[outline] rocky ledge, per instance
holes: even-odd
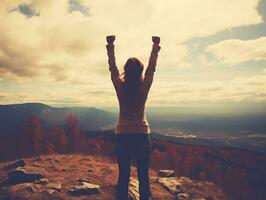
[[[100,200],[104,199],[111,200],[116,200],[116,181],[118,173],[117,165],[111,159],[89,155],[45,155],[26,159],[5,163],[0,163],[0,200],[12,199],[19,200],[34,200],[77,199],[79,197],[82,199],[88,197],[93,200]],[[176,177],[173,170],[164,170],[156,171],[152,169],[150,171],[152,198],[154,200],[215,200],[226,200],[227,198],[217,186],[210,182],[202,181],[193,181],[186,177]],[[137,179],[136,167],[132,167],[132,175],[129,186],[129,200],[139,200],[139,183]]]

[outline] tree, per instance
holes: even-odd
[[[41,123],[39,118],[36,114],[32,114],[29,118],[26,119],[22,126],[22,130],[19,136],[18,148],[21,154],[24,155],[40,154],[43,150],[42,141],[43,136],[42,133],[43,132],[42,129]]]
[[[57,151],[55,152],[65,153],[67,149],[67,138],[64,129],[63,129],[59,127],[53,127],[46,131],[45,140],[45,150],[47,153],[51,153]]]
[[[80,136],[80,132],[78,124],[78,120],[77,116],[73,114],[68,114],[70,115],[67,115],[65,120],[66,122],[65,131],[67,136],[68,142],[68,151],[71,152],[76,152],[78,151]]]

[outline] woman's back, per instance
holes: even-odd
[[[142,82],[139,87],[138,90],[134,96],[130,97],[128,97],[126,92],[123,91],[123,86],[122,84],[121,90],[117,94],[119,102],[120,111],[119,112],[119,117],[117,125],[117,132],[123,133],[127,132],[128,133],[130,132],[135,133],[144,132],[149,133],[150,131],[148,128],[148,124],[145,113],[145,105],[147,98],[147,90],[145,90],[144,82]]]
[[[158,53],[160,49],[159,42],[159,37],[156,44],[154,41],[154,43],[149,60],[147,68],[145,72],[144,78],[142,77],[143,65],[137,58],[129,58],[126,63],[124,67],[124,77],[121,78],[118,69],[116,65],[114,51],[114,47],[113,43],[106,44],[108,56],[109,69],[111,72],[111,78],[116,91],[117,96],[119,101],[119,107],[120,109],[118,122],[116,128],[116,134],[141,133],[150,133],[149,125],[146,118],[145,111],[145,104],[147,99],[148,93],[152,83],[156,65],[157,61]]]
[[[136,96],[129,98],[126,96],[125,92],[121,91],[121,92],[118,96],[120,111],[119,116],[127,120],[143,120],[144,115],[145,111],[145,106],[147,94],[144,91],[142,83],[141,85],[138,92],[137,90]]]

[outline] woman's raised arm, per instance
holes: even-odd
[[[115,39],[115,36],[113,35],[111,35],[106,37],[106,40],[108,44],[106,46],[108,58],[109,70],[111,73],[111,79],[115,87],[116,89],[120,81],[119,72],[118,67],[117,69],[115,58],[114,45],[113,43]]]
[[[161,47],[159,45],[160,41],[160,37],[154,36],[152,38],[153,43],[152,50],[150,55],[148,64],[147,68],[145,72],[144,82],[146,86],[146,87],[148,91],[151,85],[153,80],[153,77],[157,63],[158,53],[160,51]]]

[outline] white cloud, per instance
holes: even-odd
[[[146,65],[150,51],[152,35],[160,35],[162,49],[159,56],[158,65],[162,74],[173,73],[170,69],[174,67],[185,68],[189,67],[187,60],[189,51],[184,42],[195,37],[204,37],[236,27],[258,24],[262,22],[262,18],[256,10],[259,0],[236,0],[232,1],[222,0],[218,1],[208,0],[197,1],[193,0],[181,1],[170,0],[166,2],[158,0],[138,0],[134,1],[126,0],[101,1],[97,0],[84,0],[79,2],[88,7],[88,17],[80,12],[69,12],[68,0],[2,0],[0,4],[0,79],[16,79],[20,81],[20,89],[5,91],[8,95],[3,102],[14,102],[41,101],[51,104],[55,104],[63,101],[77,105],[113,105],[117,103],[114,91],[108,73],[105,45],[105,35],[110,34],[117,34],[116,49],[117,62],[121,68],[128,57],[135,56],[140,58]],[[153,87],[150,103],[154,104],[163,100],[173,88],[181,88],[175,94],[169,98],[169,102],[212,101],[225,100],[229,98],[236,99],[236,89],[221,81],[213,82],[196,82],[192,83],[175,80],[170,84],[158,82]],[[29,17],[19,12],[17,8],[19,4],[26,4],[40,15]],[[251,92],[255,92],[254,86]],[[60,85],[59,80],[64,82]]]
[[[169,1],[163,3],[159,0],[125,1],[118,0],[110,1],[82,0],[82,4],[89,7],[89,17],[77,11],[69,13],[68,0],[31,0],[19,0],[9,1],[5,0],[0,2],[0,27],[1,31],[0,42],[0,55],[1,59],[0,68],[0,76],[7,79],[11,78],[40,77],[47,79],[53,78],[57,80],[70,79],[84,79],[92,73],[104,72],[98,68],[106,66],[105,35],[112,33],[117,35],[117,62],[121,67],[129,56],[135,56],[147,63],[151,45],[150,36],[155,34],[162,36],[162,49],[159,62],[161,66],[171,66],[187,67],[186,58],[188,54],[188,50],[182,43],[190,38],[207,36],[223,30],[263,22],[256,9],[259,0],[236,0],[230,3],[225,0],[218,1],[206,0],[198,2],[193,0],[183,1]],[[20,4],[27,4],[40,15],[31,17],[27,17],[17,11],[12,11]]]
[[[214,60],[209,60],[205,61],[205,63],[216,62],[223,64],[228,64],[233,65],[249,61],[253,61],[266,60],[266,37],[262,37],[257,39],[249,40],[242,40],[234,39],[222,41],[211,45],[207,47],[206,52],[214,55]],[[206,57],[202,57],[204,58],[206,59]]]
[[[264,92],[266,87],[266,76],[265,72],[260,74],[251,76],[241,76],[230,79],[226,81],[216,80],[217,81],[205,80],[198,80],[188,81],[176,80],[175,82],[171,81],[163,81],[155,80],[152,87],[147,104],[150,106],[173,106],[183,104],[199,104],[235,102],[243,103],[248,102],[266,102],[266,93]],[[51,105],[99,106],[111,106],[118,105],[114,89],[108,77],[103,77],[100,82],[97,78],[88,81],[87,84],[76,84],[59,82],[51,85],[51,82],[45,81],[37,82],[33,85],[31,81],[26,81],[13,92],[11,90],[7,90],[0,94],[0,104],[30,102],[42,102]]]
[[[251,76],[241,76],[232,78],[226,81],[216,80],[217,81],[205,80],[182,81],[170,82],[155,82],[151,91],[149,102],[150,105],[177,105],[185,103],[213,103],[236,102],[259,102],[266,101],[265,89],[266,87],[266,76],[265,72],[260,74]]]

